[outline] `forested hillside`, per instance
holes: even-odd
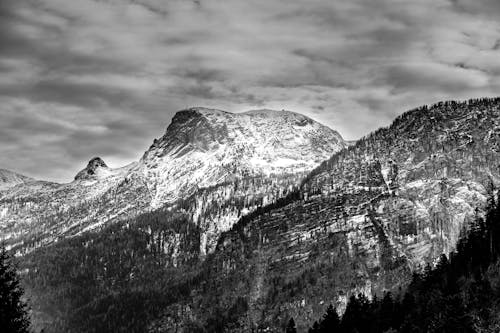
[[[199,229],[185,216],[160,210],[156,212],[144,214],[134,220],[110,226],[103,230],[68,239],[63,240],[51,246],[41,248],[23,258],[24,281],[33,309],[33,324],[36,329],[44,329],[48,332],[143,332],[150,321],[158,315],[159,311],[175,301],[187,296],[201,277],[198,267]]]

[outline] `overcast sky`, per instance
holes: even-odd
[[[138,159],[154,138],[162,135],[175,111],[190,106],[209,106],[236,112],[258,108],[287,109],[303,113],[337,130],[347,139],[358,138],[379,127],[388,125],[394,117],[408,109],[441,100],[500,95],[500,0],[210,0],[206,1],[146,0],[0,0],[0,166],[42,179],[68,181],[94,156],[100,156],[111,166],[116,167]]]

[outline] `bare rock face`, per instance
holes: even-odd
[[[74,179],[76,180],[85,179],[89,179],[93,177],[97,177],[104,169],[104,171],[109,170],[108,166],[105,163],[100,157],[93,157],[88,163],[87,167],[79,172],[75,177]]]

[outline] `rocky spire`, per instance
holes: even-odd
[[[108,167],[103,160],[99,157],[93,157],[88,163],[86,167],[82,170],[75,176],[75,180],[86,179],[87,179],[91,178],[97,174],[100,169],[108,169]]]

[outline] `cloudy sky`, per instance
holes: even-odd
[[[500,0],[198,0],[0,0],[0,167],[49,180],[70,181],[92,156],[100,156],[111,166],[119,166],[138,159],[154,138],[162,135],[175,111],[190,106],[209,106],[236,112],[257,108],[289,109],[303,113],[336,129],[347,139],[354,139],[390,122],[395,116],[409,108],[442,100],[500,95]]]

